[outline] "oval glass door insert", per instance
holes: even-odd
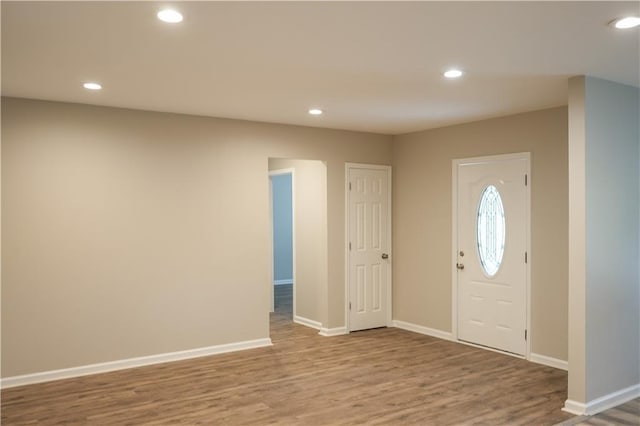
[[[501,197],[497,188],[492,185],[488,185],[484,190],[480,198],[477,214],[477,220],[476,224],[478,253],[483,271],[487,276],[492,277],[497,273],[502,263],[504,252],[506,227],[504,209]]]

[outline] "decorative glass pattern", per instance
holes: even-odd
[[[479,256],[482,268],[487,276],[492,277],[497,273],[501,265],[504,253],[506,224],[503,204],[498,190],[494,185],[490,185],[485,188],[480,199],[477,214],[477,244]]]

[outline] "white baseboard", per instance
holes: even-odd
[[[330,337],[349,334],[347,332],[347,331],[346,327],[342,326],[344,327],[328,328],[321,328],[319,334],[322,336],[326,337]]]
[[[453,336],[451,332],[447,332],[440,330],[434,329],[419,325],[398,320],[392,320],[392,326],[398,328],[405,330],[410,331],[429,336],[451,341],[453,340]]]
[[[398,320],[392,320],[392,326],[394,327],[442,339],[451,341],[455,341],[451,332],[447,332],[419,325]],[[537,354],[531,353],[529,361],[560,369],[567,371],[569,362]],[[458,342],[460,343],[467,344],[466,342]],[[504,353],[501,351],[497,351],[495,352]],[[476,345],[470,345],[476,347]]]
[[[568,372],[568,362],[563,360],[558,359],[534,353],[530,353],[529,361],[551,367],[563,370]]]
[[[64,379],[108,372],[150,365],[201,357],[243,350],[258,348],[272,345],[271,338],[265,338],[248,341],[245,341],[175,352],[132,358],[82,366],[23,375],[4,378],[0,379],[0,388],[7,388]]]
[[[342,335],[347,334],[346,327],[328,328],[324,328],[320,322],[312,320],[302,317],[296,315],[294,318],[294,322],[303,325],[319,330],[319,335],[327,337]]]
[[[283,280],[274,280],[273,284],[276,286],[278,285],[282,285],[293,284],[293,280],[291,279],[285,279]]]
[[[320,330],[322,328],[322,324],[320,322],[296,315],[293,319],[294,323],[300,324],[305,326]]]
[[[586,412],[586,405],[572,400],[566,399],[563,409],[561,410],[577,416],[581,416],[585,414]]]
[[[614,392],[586,403],[582,403],[571,400],[566,400],[564,408],[561,410],[577,415],[594,415],[608,409],[625,403],[633,399],[640,397],[640,383],[627,388]]]

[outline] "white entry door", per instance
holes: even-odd
[[[348,187],[347,196],[348,245],[347,251],[348,279],[348,326],[351,331],[387,326],[391,318],[390,297],[390,248],[391,244],[390,233],[390,179],[391,169],[387,166],[348,165],[347,170]]]
[[[526,355],[528,233],[529,227],[529,188],[528,184],[529,154],[516,154],[478,159],[457,160],[457,264],[457,333],[460,340],[520,355]]]

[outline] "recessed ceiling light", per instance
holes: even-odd
[[[457,69],[450,69],[443,73],[444,77],[452,79],[461,77],[463,74],[463,72]]]
[[[640,26],[640,17],[632,16],[614,20],[610,24],[618,29],[627,29],[634,28]]]
[[[84,88],[90,90],[98,90],[102,89],[102,87],[99,83],[91,82],[87,82],[83,84],[83,86]]]
[[[313,109],[309,109],[308,112],[311,115],[321,115],[323,114],[323,110],[316,108],[311,108]]]
[[[169,23],[177,23],[182,22],[183,18],[182,14],[175,10],[171,9],[164,9],[157,13],[157,16],[161,21]]]

